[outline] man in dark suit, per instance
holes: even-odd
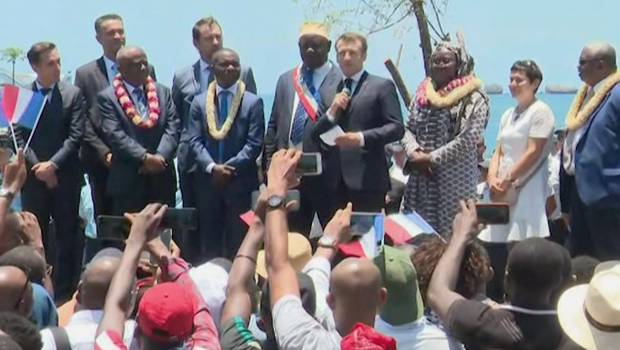
[[[35,214],[41,227],[43,241],[49,261],[55,265],[54,274],[54,282],[57,298],[62,299],[70,296],[76,285],[81,258],[82,240],[78,231],[78,216],[82,173],[78,155],[79,145],[84,133],[85,110],[83,94],[79,88],[59,81],[60,75],[60,57],[55,45],[46,41],[32,45],[27,54],[28,61],[37,75],[37,79],[32,85],[32,90],[38,91],[46,96],[45,106],[34,131],[18,126],[15,131],[19,146],[23,148],[31,137],[30,144],[26,153],[26,158],[30,171],[22,191],[22,209]],[[50,239],[50,214],[55,224],[55,240]]]
[[[213,54],[223,46],[223,39],[221,27],[214,17],[210,16],[201,19],[193,26],[192,33],[194,47],[198,50],[200,58],[197,62],[176,72],[173,79],[172,94],[177,114],[181,120],[182,131],[177,155],[178,163],[179,182],[184,206],[189,208],[196,207],[196,201],[194,189],[194,181],[197,167],[194,161],[194,156],[190,152],[188,140],[187,128],[189,117],[189,110],[194,96],[206,91],[207,87],[215,78],[211,71]],[[188,236],[183,238],[179,243],[186,259],[193,262],[199,252],[192,237],[195,233],[190,231]],[[241,67],[240,80],[246,84],[246,91],[257,94],[256,85],[251,67],[242,65]]]
[[[116,55],[120,48],[125,45],[125,36],[123,20],[118,14],[106,14],[96,19],[95,24],[96,38],[103,50],[103,56],[82,66],[76,70],[75,83],[83,92],[86,100],[86,107],[87,115],[84,140],[80,156],[88,174],[94,205],[95,215],[109,215],[112,211],[112,201],[106,194],[106,187],[108,175],[108,169],[111,163],[112,153],[109,147],[103,140],[101,134],[101,120],[96,120],[97,114],[92,112],[91,108],[96,106],[96,97],[99,92],[111,85],[113,78],[118,72],[118,67],[116,61]],[[151,77],[156,80],[154,67],[150,66]]]
[[[176,114],[170,91],[167,87],[157,83],[149,76],[149,67],[146,55],[142,49],[137,47],[124,47],[116,54],[119,73],[113,85],[100,92],[97,97],[97,112],[102,123],[103,135],[113,154],[111,162],[107,186],[107,190],[113,201],[113,215],[122,215],[126,212],[138,212],[149,203],[157,202],[173,206],[175,202],[176,179],[173,161],[179,138],[180,122]]]
[[[327,58],[332,44],[328,38],[326,26],[318,23],[308,22],[302,25],[298,44],[302,63],[297,67],[281,75],[277,84],[274,101],[266,135],[263,158],[263,173],[267,171],[272,155],[279,149],[297,148],[307,153],[321,152],[321,146],[318,136],[312,132],[317,114],[324,112],[331,103],[343,76],[340,69]],[[309,235],[315,213],[324,227],[331,218],[333,213],[330,204],[331,195],[325,185],[323,176],[303,177],[299,186],[300,196],[300,210],[289,214],[289,224],[291,231]]]
[[[334,208],[341,208],[348,202],[352,202],[355,211],[379,212],[385,205],[385,196],[390,187],[390,181],[387,161],[385,155],[385,145],[401,139],[404,133],[404,129],[401,110],[394,84],[389,80],[372,75],[365,71],[363,66],[367,53],[367,42],[364,36],[354,33],[345,33],[339,37],[336,43],[338,62],[344,76],[339,89],[347,89],[349,93],[341,92],[337,94],[327,112],[319,117],[315,129],[315,135],[320,135],[335,127],[340,127],[345,133],[336,138],[334,147],[329,147],[324,156],[328,159],[324,173],[331,190],[336,192],[336,200]]]
[[[217,84],[211,84],[206,93],[195,96],[191,106],[188,129],[189,143],[197,165],[196,182],[193,190],[197,196],[197,207],[199,211],[199,244],[201,248],[201,259],[205,261],[215,257],[223,256],[230,259],[234,257],[245,235],[246,228],[239,216],[251,208],[251,192],[258,189],[258,171],[256,161],[260,154],[264,135],[264,112],[262,98],[244,89],[244,84],[239,79],[241,69],[238,55],[233,50],[222,49],[213,54],[212,67]]]
[[[583,48],[579,61],[579,75],[586,85],[585,95],[578,93],[572,108],[576,113],[567,115],[566,126],[568,131],[563,152],[563,168],[561,179],[566,185],[561,189],[567,191],[563,197],[570,199],[570,222],[569,249],[573,255],[589,255],[602,261],[607,260],[620,259],[620,235],[618,231],[620,223],[620,75],[617,70],[615,49],[608,44],[596,43]]]

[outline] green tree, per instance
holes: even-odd
[[[450,40],[449,34],[444,31],[441,21],[449,0],[292,0],[302,5],[308,17],[314,17],[321,16],[330,28],[342,31],[355,27],[369,35],[388,29],[393,29],[397,37],[401,36],[412,28],[413,24],[411,20],[415,19],[420,41],[420,46],[426,73],[429,74],[429,62],[434,43],[444,40]],[[427,17],[427,13],[432,13],[432,18]]]
[[[25,57],[25,53],[22,49],[15,47],[9,47],[1,50],[0,52],[2,56],[2,60],[8,62],[12,65],[12,84],[15,85],[15,65],[18,60],[23,60]]]

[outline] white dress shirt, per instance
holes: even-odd
[[[110,84],[111,86],[114,78],[118,72],[118,68],[117,63],[105,56],[103,56],[106,69],[107,77]]]
[[[356,90],[363,74],[364,74],[365,70],[362,67],[362,69],[350,77],[343,76],[343,80],[350,79],[352,80],[350,95],[350,97],[352,97]],[[364,148],[365,142],[363,132],[357,132],[360,137],[360,142],[359,146]],[[335,124],[336,123],[335,116],[333,116],[329,113],[327,113],[327,117],[331,122]]]
[[[226,89],[222,88],[219,84],[216,87],[216,94],[218,101],[218,103],[216,107],[218,112],[221,104],[221,98],[224,96],[221,94],[224,90],[229,92],[226,97],[227,101],[227,105],[229,109],[230,108],[232,103],[233,98],[237,91],[237,83],[234,83],[233,85]],[[212,171],[215,165],[218,165],[214,162],[210,164],[209,164],[206,169],[207,173],[212,173]],[[222,141],[219,142],[223,142],[223,139]]]
[[[69,320],[68,324],[64,328],[67,334],[72,350],[90,350],[94,349],[96,331],[103,314],[103,310],[82,310],[74,313]],[[123,339],[124,344],[130,349],[138,349],[137,345],[133,341],[133,337],[136,324],[134,320],[126,320]],[[42,329],[40,333],[43,345],[42,350],[57,350],[56,344],[53,335],[49,329]]]
[[[200,69],[200,93],[201,93],[207,90],[210,76],[212,74],[211,69],[211,65],[204,61],[205,60],[200,59],[199,63]]]
[[[576,150],[576,148],[584,133],[586,124],[585,124],[578,129],[574,130],[569,130],[566,136],[564,147],[564,158],[563,162],[566,172],[571,175],[574,175],[575,171],[575,159],[574,155]],[[590,88],[581,106],[580,110],[584,108],[585,106],[600,88],[605,80],[603,80]]]
[[[332,63],[328,60],[324,65],[318,68],[313,70],[313,86],[317,92],[320,88],[332,67]],[[298,94],[295,93],[293,106],[292,110],[290,128],[289,133],[290,137],[292,130],[293,126],[293,122],[299,103],[300,103]],[[303,141],[296,145],[292,144],[289,137],[289,143],[290,148],[294,148],[299,150],[303,150]],[[297,68],[298,74],[302,74],[301,66]]]

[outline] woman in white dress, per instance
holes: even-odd
[[[549,106],[536,98],[535,94],[542,80],[542,73],[534,61],[518,61],[512,66],[509,85],[511,93],[518,103],[516,107],[508,109],[502,116],[496,148],[490,162],[488,179],[492,200],[501,201],[503,197],[510,205],[510,223],[506,225],[491,225],[482,239],[492,242],[517,242],[530,237],[543,237],[550,236],[546,214],[546,201],[549,195],[547,158],[551,150],[554,125],[554,115]]]

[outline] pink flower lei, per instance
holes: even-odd
[[[429,101],[427,95],[427,89],[431,88],[434,90],[432,79],[430,77],[426,77],[418,86],[416,90],[415,97],[415,101],[417,105],[421,106],[425,106],[429,104]],[[453,90],[468,83],[474,78],[473,75],[469,75],[454,79],[441,89],[435,92],[441,97],[445,97]]]
[[[140,128],[149,129],[156,125],[160,115],[161,111],[156,90],[156,85],[154,80],[149,76],[145,85],[146,94],[148,106],[148,118],[144,120],[142,116],[139,114],[122,81],[121,75],[117,74],[113,80],[113,86],[115,94],[125,114],[133,124]]]

